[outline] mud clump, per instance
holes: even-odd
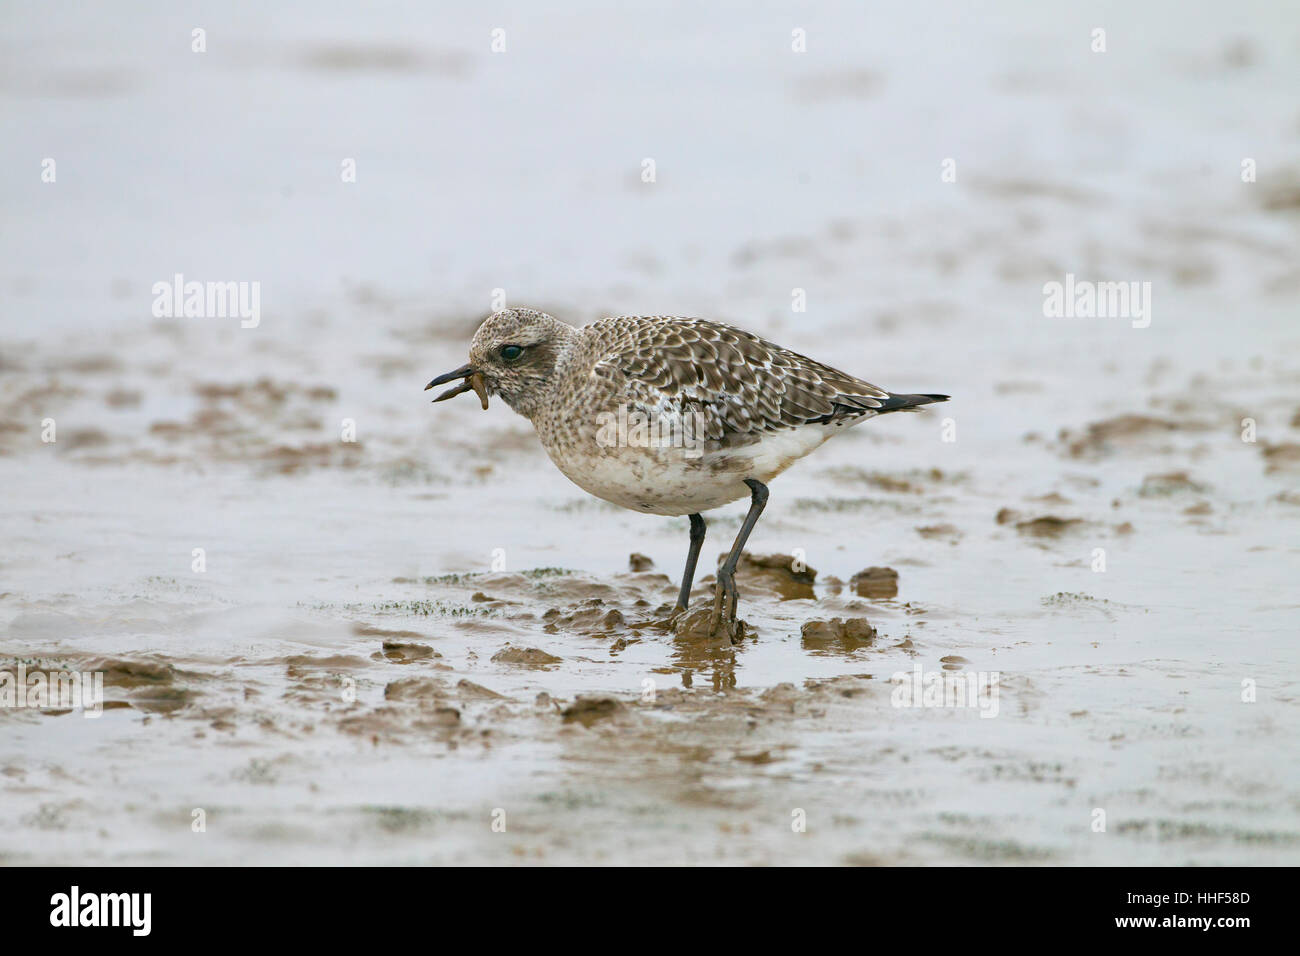
[[[264,453],[260,458],[271,469],[281,474],[292,474],[304,468],[322,468],[334,466],[349,468],[357,467],[361,461],[362,442],[349,442],[342,451],[335,443],[311,442],[299,446],[279,445]]]
[[[177,711],[193,703],[198,695],[188,688],[163,685],[140,686],[130,691],[131,705],[134,709],[167,714]]]
[[[379,660],[386,660],[393,663],[405,664],[442,657],[443,656],[427,645],[413,643],[385,640],[382,645],[382,650],[372,655],[372,659]]]
[[[366,660],[352,655],[337,654],[325,657],[317,657],[309,655],[293,655],[282,658],[272,659],[269,663],[283,663],[286,667],[286,673],[291,678],[306,676],[320,670],[335,671],[351,671],[365,668],[368,664]]]
[[[104,685],[128,688],[149,687],[172,683],[176,675],[175,668],[169,663],[144,660],[132,660],[120,658],[97,658],[86,661],[81,668],[88,672],[102,672]]]
[[[1031,499],[1040,504],[1054,506],[1067,506],[1071,504],[1071,501],[1055,491],[1038,497]]]
[[[1138,492],[1140,497],[1160,497],[1189,492],[1202,493],[1206,491],[1205,486],[1193,481],[1185,471],[1171,473],[1146,475]]]
[[[464,698],[472,699],[509,700],[507,696],[494,691],[488,688],[465,679],[461,679],[457,685],[457,689]]]
[[[517,647],[508,644],[491,657],[491,662],[508,664],[537,669],[549,669],[562,662],[561,658],[536,648]]]
[[[752,555],[746,552],[742,556],[737,569],[738,581],[763,587],[776,593],[781,600],[815,599],[813,586],[818,572],[796,558],[786,554]]]
[[[460,711],[453,707],[441,706],[433,709],[429,716],[414,722],[414,729],[423,731],[447,729],[459,725],[461,717]]]
[[[75,429],[60,435],[58,444],[64,450],[76,450],[84,448],[99,448],[109,444],[109,438],[102,430],[95,428]]]
[[[1057,538],[1084,524],[1083,520],[1078,518],[1063,518],[1052,515],[1047,515],[1036,518],[1017,522],[1015,526],[1020,533],[1037,538]]]
[[[850,585],[853,591],[860,596],[875,599],[884,599],[897,597],[899,574],[893,568],[873,566],[857,573],[850,580]]]
[[[791,682],[782,682],[762,692],[759,696],[762,701],[769,706],[782,708],[792,711],[796,703],[802,700],[804,696],[800,690]]]
[[[1300,210],[1300,174],[1291,171],[1260,187],[1259,194],[1259,202],[1263,209],[1276,213],[1288,213]]]
[[[629,555],[629,569],[633,572],[644,572],[654,569],[654,562],[648,556],[638,553],[633,553]]]
[[[408,701],[440,700],[445,696],[447,688],[445,682],[434,678],[422,677],[411,677],[391,682],[385,686],[384,696],[385,700]]]
[[[817,650],[832,649],[850,649],[871,644],[877,636],[877,631],[866,618],[832,619],[823,621],[809,621],[803,624],[801,631],[802,644],[805,649]]]
[[[105,395],[105,404],[112,408],[131,408],[138,407],[142,400],[142,393],[133,389],[114,388]]]
[[[1266,461],[1266,473],[1273,473],[1286,470],[1300,470],[1300,444],[1290,443],[1269,444],[1265,442],[1260,450]]]
[[[608,608],[600,598],[592,598],[577,609],[567,614],[553,606],[541,616],[544,623],[544,631],[550,635],[562,631],[607,636],[626,629],[626,621],[621,611],[616,608]]]
[[[626,709],[622,703],[612,697],[592,697],[580,696],[568,707],[562,711],[563,723],[580,723],[586,728],[600,721],[615,717],[623,713]]]
[[[364,624],[356,624],[353,628],[353,633],[359,636],[373,636],[391,639],[404,638],[411,638],[420,639],[426,636],[416,631],[387,629]]]

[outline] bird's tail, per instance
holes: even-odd
[[[914,410],[921,406],[929,404],[948,401],[951,396],[940,394],[890,394],[888,398],[883,401],[881,406],[876,411],[878,415],[890,412]]]

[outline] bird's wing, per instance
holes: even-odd
[[[884,390],[739,329],[702,319],[654,316],[608,318],[585,328],[600,355],[591,372],[619,387],[647,411],[692,412],[703,414],[707,439],[717,441],[873,414],[889,408],[891,395]]]

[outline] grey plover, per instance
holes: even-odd
[[[749,496],[750,508],[728,556],[718,569],[708,634],[737,638],[735,576],[744,546],[768,500],[767,483],[840,430],[881,414],[948,400],[947,395],[891,393],[745,331],[709,320],[668,316],[608,317],[578,329],[539,311],[519,308],[496,312],[481,325],[471,341],[468,364],[433,379],[425,388],[462,380],[433,400],[438,402],[473,389],[487,410],[489,396],[498,395],[515,411],[531,421],[546,452],[562,473],[589,494],[647,515],[690,516],[690,543],[675,615],[686,610],[706,526],[701,513]]]

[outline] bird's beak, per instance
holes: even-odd
[[[426,391],[439,385],[458,379],[464,380],[459,384],[436,397],[433,401],[440,402],[472,389],[478,396],[485,411],[488,407],[488,395],[482,374],[467,364],[455,370],[436,377],[425,387]]]

